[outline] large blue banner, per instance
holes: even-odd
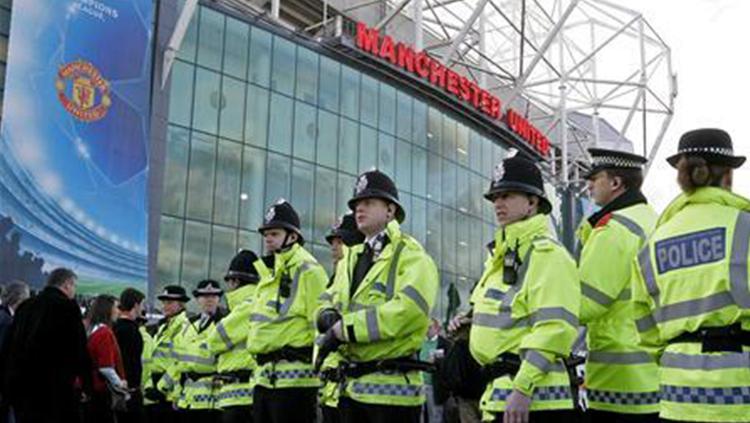
[[[145,289],[147,273],[147,187],[153,0],[24,0],[14,2],[2,119],[0,151],[0,282],[18,279],[40,286],[51,269],[60,266],[70,267],[79,274],[79,290],[90,293],[119,291],[126,285]]]

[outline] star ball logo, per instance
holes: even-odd
[[[95,122],[105,117],[112,102],[110,94],[109,82],[105,80],[98,69],[92,63],[82,60],[78,60],[59,67],[55,85],[59,100],[66,111],[80,121],[87,122]]]

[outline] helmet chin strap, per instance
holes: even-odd
[[[282,243],[282,244],[279,248],[274,251],[274,253],[282,253],[287,251],[295,244],[293,243],[289,244],[289,239],[292,233],[291,231],[285,229],[286,234]]]

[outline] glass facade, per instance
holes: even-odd
[[[484,246],[492,237],[495,222],[491,206],[481,195],[487,188],[494,164],[504,156],[505,150],[462,122],[459,116],[441,111],[417,96],[284,37],[203,6],[196,13],[173,68],[158,257],[158,291],[162,285],[178,281],[190,287],[206,276],[219,280],[233,254],[241,247],[261,251],[261,238],[257,231],[266,207],[280,197],[288,198],[300,214],[308,249],[331,271],[331,258],[324,236],[337,216],[346,211],[357,173],[375,166],[395,178],[407,216],[403,228],[423,244],[439,266],[443,289],[435,313],[442,315],[447,305],[446,290],[454,282],[464,298],[481,272],[486,253]]]
[[[6,70],[8,55],[10,29],[11,11],[12,0],[0,0],[0,112],[2,109],[2,99],[4,98],[5,82]]]

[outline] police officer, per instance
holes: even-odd
[[[640,190],[643,180],[642,167],[647,161],[644,157],[625,152],[601,149],[589,149],[593,166],[586,176],[591,197],[601,209],[583,222],[590,228],[579,240],[582,247],[579,262],[582,294],[580,320],[587,328],[588,354],[585,373],[589,413],[593,422],[658,422],[658,400],[659,394],[657,366],[652,356],[638,346],[636,330],[630,305],[630,287],[632,262],[652,231],[658,217]]]
[[[224,279],[228,289],[226,296],[230,312],[215,327],[207,337],[209,351],[217,357],[217,382],[220,386],[217,396],[217,405],[222,411],[222,423],[246,423],[252,421],[252,399],[253,381],[252,374],[255,367],[254,358],[246,352],[247,326],[258,283],[262,277],[269,277],[269,271],[253,251],[247,250],[240,250],[231,261]]]
[[[190,300],[183,287],[176,285],[168,285],[157,298],[161,303],[164,317],[158,324],[151,351],[150,363],[149,367],[151,378],[146,384],[144,395],[147,401],[146,408],[149,422],[172,423],[177,421],[177,415],[173,407],[173,403],[176,399],[173,394],[177,382],[166,372],[175,365],[177,361],[174,354],[174,341],[190,323],[185,310],[185,304]]]
[[[303,246],[304,240],[298,215],[290,203],[282,199],[271,206],[266,213],[263,225],[258,230],[263,236],[266,252],[273,254],[272,274],[260,282],[250,316],[250,325],[248,339],[248,350],[255,355],[258,366],[255,371],[255,381],[253,411],[255,422],[262,423],[314,421],[317,413],[317,392],[321,382],[312,370],[313,345],[315,336],[314,317],[318,299],[325,288],[327,281],[325,270]]]
[[[401,231],[400,224],[405,220],[405,212],[399,201],[397,189],[390,177],[376,170],[360,174],[348,205],[355,214],[357,226],[366,237],[364,243],[351,248],[351,252],[338,267],[336,280],[329,290],[328,307],[320,313],[318,329],[326,334],[320,339],[321,351],[328,351],[343,343],[341,350],[343,375],[341,380],[339,406],[341,422],[418,422],[425,399],[419,363],[415,358],[430,322],[430,315],[439,287],[439,279],[435,264],[416,240]]]
[[[750,417],[750,371],[747,366],[750,349],[750,283],[748,270],[750,233],[750,200],[731,192],[733,171],[745,162],[745,157],[734,155],[731,138],[725,131],[718,129],[699,129],[685,133],[680,139],[677,153],[666,160],[677,169],[677,180],[683,192],[665,210],[659,218],[655,231],[637,257],[633,294],[636,323],[642,342],[653,350],[660,359],[660,417],[673,421],[731,422],[747,421]]]
[[[342,283],[346,283],[346,264],[350,261],[351,247],[360,244],[364,241],[364,235],[359,231],[353,212],[348,212],[339,218],[326,236],[326,240],[331,247],[334,271],[330,278],[327,288],[331,288],[336,281],[337,274]],[[331,377],[335,372],[340,360],[338,354],[331,354],[322,365],[321,377],[323,384],[320,395],[323,423],[336,423],[340,421],[338,409],[338,382]],[[336,307],[331,303],[332,291],[327,291],[321,295],[321,303],[324,308],[334,307],[339,313],[343,311],[340,306]],[[342,265],[341,271],[337,268]]]
[[[557,422],[574,421],[571,384],[561,360],[569,356],[576,335],[580,302],[580,286],[575,263],[566,250],[554,240],[549,217],[551,206],[545,195],[540,171],[533,161],[517,156],[505,160],[496,167],[490,187],[484,197],[493,203],[496,217],[500,226],[488,247],[490,255],[485,264],[485,271],[472,293],[473,314],[470,336],[470,349],[473,356],[483,367],[484,376],[489,382],[479,403],[486,419],[507,423],[524,422]]]
[[[227,314],[219,305],[223,292],[219,283],[211,278],[199,282],[193,294],[200,306],[200,313],[189,318],[190,325],[185,326],[182,333],[175,341],[175,354],[178,360],[174,367],[169,372],[175,380],[179,380],[181,388],[177,405],[182,415],[182,422],[188,423],[199,422],[209,423],[219,421],[219,413],[216,403],[217,391],[213,380],[216,369],[216,359],[207,346],[207,336],[218,322]]]

